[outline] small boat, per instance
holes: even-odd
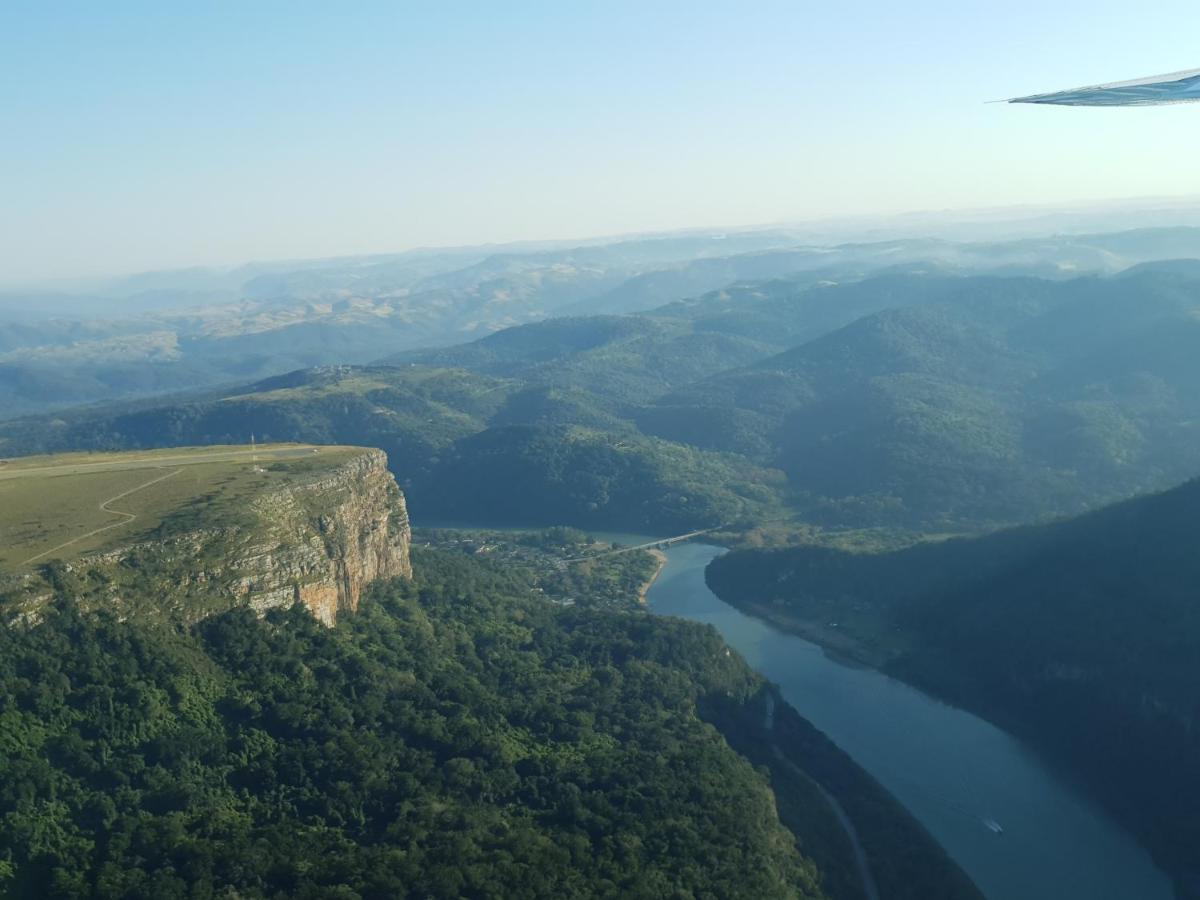
[[[981,820],[984,826],[994,833],[999,834],[1003,834],[1004,830],[1002,826],[994,819],[987,818]]]

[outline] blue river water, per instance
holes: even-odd
[[[874,670],[840,664],[811,642],[782,632],[723,603],[704,583],[704,567],[724,549],[694,542],[667,549],[668,563],[646,597],[652,612],[710,624],[760,673],[779,686],[784,697],[895,795],[959,863],[990,900],[1172,900],[1171,883],[1136,840],[1073,786],[1066,784],[1017,740],[976,716],[943,703]]]

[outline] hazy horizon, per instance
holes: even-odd
[[[769,232],[773,230],[804,232],[802,239],[815,245],[926,237],[953,239],[949,233],[974,226],[997,229],[1001,240],[1050,235],[1114,232],[1151,227],[1200,227],[1200,197],[1115,197],[1071,205],[1020,204],[949,209],[910,209],[886,214],[783,219],[769,222],[687,224],[676,228],[624,232],[562,235],[539,235],[473,243],[423,244],[373,247],[347,253],[184,261],[173,265],[91,271],[69,276],[44,275],[10,280],[0,271],[0,291],[40,291],[86,289],[98,283],[148,275],[196,272],[233,272],[241,268],[389,257],[411,254],[479,250],[520,253],[542,247],[555,248],[660,239],[692,234]],[[1183,218],[1164,222],[1145,220],[1163,211]],[[1072,227],[1040,226],[1043,219],[1055,224],[1065,219],[1076,219]],[[966,242],[991,238],[968,233],[954,236]],[[1111,225],[1104,217],[1116,217]]]
[[[10,5],[0,12],[0,111],[17,139],[0,148],[7,200],[0,212],[0,283],[26,282],[270,259],[305,259],[389,252],[408,247],[473,245],[903,213],[1027,204],[1071,205],[1106,199],[1199,194],[1200,176],[1178,162],[1195,133],[1197,109],[1107,110],[1028,109],[985,104],[998,97],[1185,68],[1197,63],[1186,29],[1163,30],[1160,21],[1117,3],[1070,3],[1048,10],[1027,0],[991,11],[939,2],[903,9],[873,2],[849,12],[764,2],[751,11],[733,6],[516,4],[498,18],[471,4],[358,6],[354,13],[270,4],[216,4],[192,11],[143,3],[78,8],[69,19],[37,5]]]

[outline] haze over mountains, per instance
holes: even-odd
[[[1059,277],[1080,272],[1110,273],[1137,262],[1194,255],[1200,247],[1198,234],[1189,227],[1061,237],[1035,237],[973,243],[921,237],[836,243],[804,227],[726,233],[713,231],[583,243],[423,250],[384,256],[258,264],[223,271],[199,269],[146,274],[48,289],[7,289],[0,298],[0,418],[81,403],[145,396],[201,386],[234,383],[315,365],[361,363],[405,349],[461,342],[509,326],[552,316],[641,311],[744,281],[776,277],[844,279],[896,264],[933,263],[961,272],[998,271]]]
[[[572,316],[509,328],[464,345],[390,354],[368,368],[339,367],[302,371],[191,399],[14,421],[0,428],[4,452],[104,449],[265,439],[357,443],[384,447],[413,500],[438,518],[480,513],[489,520],[680,530],[799,514],[816,523],[935,530],[970,528],[1080,511],[1109,500],[1178,483],[1200,469],[1200,317],[1200,264],[1170,261],[1140,264],[1112,275],[971,274],[927,263],[897,263],[865,276],[800,275],[739,283],[635,315]],[[1092,245],[1146,249],[1149,234],[1089,238]],[[1175,243],[1198,235],[1170,232]]]

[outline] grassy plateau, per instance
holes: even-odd
[[[103,551],[159,529],[168,519],[191,516],[202,509],[206,525],[234,521],[245,500],[264,490],[282,487],[302,473],[337,463],[363,451],[351,447],[296,444],[272,444],[255,447],[221,446],[118,453],[74,453],[0,461],[0,571],[16,571],[53,559],[69,560],[88,553]]]

